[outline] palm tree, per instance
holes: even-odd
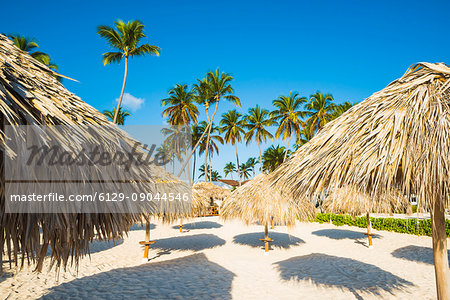
[[[195,104],[195,99],[193,90],[188,90],[188,86],[184,84],[176,84],[174,88],[169,91],[169,97],[165,99],[161,100],[162,106],[168,106],[163,112],[163,117],[168,116],[170,125],[179,125],[188,126],[190,122],[197,123],[198,109]]]
[[[218,68],[215,72],[211,71],[206,74],[206,77],[203,81],[199,81],[199,85],[196,88],[197,93],[200,95],[199,100],[203,100],[205,104],[206,113],[209,124],[208,133],[207,131],[206,147],[209,148],[209,144],[212,125],[214,118],[218,108],[219,103],[222,98],[235,104],[240,107],[240,100],[237,96],[233,95],[234,91],[231,85],[231,81],[235,79],[229,74],[224,72],[220,73]],[[209,116],[209,105],[215,102],[215,109],[210,118]],[[205,166],[207,163],[207,158],[205,155]],[[207,179],[205,176],[205,182]]]
[[[130,112],[129,112],[121,107],[120,106],[117,116],[117,125],[124,125],[124,124],[126,117],[131,116]],[[112,111],[104,110],[103,113],[106,117],[107,116],[110,121],[113,121],[115,115],[116,109],[117,108],[113,108]]]
[[[288,96],[280,96],[273,101],[273,105],[278,108],[271,113],[274,120],[278,122],[278,127],[274,136],[278,139],[283,133],[283,139],[286,143],[286,148],[289,149],[290,142],[291,138],[294,132],[298,139],[300,135],[301,118],[305,118],[306,113],[299,108],[307,101],[305,97],[300,97],[297,92],[290,92]],[[286,160],[286,155],[283,159]],[[287,150],[286,153],[287,156]]]
[[[286,152],[289,152],[290,155],[290,150],[286,151],[286,147],[278,145],[275,148],[273,144],[272,146],[265,150],[263,156],[263,162],[264,170],[269,173],[275,170],[279,165],[283,163],[284,159],[286,156]]]
[[[210,177],[211,177],[211,181],[217,181],[222,178],[218,171],[214,170],[213,172],[212,170]]]
[[[220,121],[221,129],[220,129],[222,133],[225,133],[225,141],[228,145],[230,143],[235,146],[235,149],[237,165],[239,166],[239,160],[237,147],[237,143],[242,141],[242,137],[240,136],[245,134],[244,127],[246,123],[242,115],[234,109],[222,114],[222,120]],[[241,179],[240,170],[238,169],[239,186],[241,184]]]
[[[144,26],[140,21],[134,20],[126,23],[121,20],[115,22],[115,29],[107,25],[100,25],[97,29],[97,34],[106,39],[107,43],[113,48],[117,50],[116,52],[107,52],[103,54],[103,58],[102,60],[105,65],[113,63],[120,63],[123,58],[125,61],[125,70],[121,93],[117,107],[117,111],[121,105],[127,78],[128,66],[128,59],[131,57],[143,56],[147,54],[152,55],[159,55],[160,48],[146,43],[141,45],[138,45],[142,38],[146,37],[144,33]],[[113,122],[116,123],[117,119],[117,112],[114,117]]]
[[[17,34],[10,34],[7,36],[11,39],[15,46],[22,50],[27,52],[35,59],[47,66],[54,71],[58,71],[58,66],[53,62],[48,54],[37,50],[40,47],[34,38],[28,38],[24,36]],[[61,82],[62,78],[58,76],[54,76]]]
[[[253,178],[255,175],[255,171],[256,165],[259,161],[258,159],[254,157],[249,157],[246,163],[246,164],[253,173]]]
[[[241,163],[243,164],[239,165],[239,168],[242,175],[242,177],[244,180],[248,180],[250,177],[251,171],[252,171],[246,163]]]
[[[165,99],[161,100],[162,106],[168,106],[162,113],[163,117],[168,116],[170,125],[184,126],[185,137],[189,136],[188,135],[188,127],[191,122],[197,123],[198,112],[198,108],[195,104],[195,99],[193,90],[188,90],[188,86],[184,84],[176,84],[174,88],[169,91],[169,97]],[[190,173],[189,163],[187,166],[187,174],[191,174]],[[189,183],[191,183],[191,179],[189,175]]]
[[[325,124],[332,120],[332,116],[334,112],[335,108],[334,100],[331,94],[324,94],[318,91],[316,93],[310,96],[310,101],[304,106],[308,111],[307,115],[310,116],[307,121],[311,126],[310,129],[314,132],[321,130]]]
[[[248,130],[244,137],[245,137],[247,145],[249,144],[254,137],[258,145],[259,151],[260,162],[262,161],[261,146],[261,142],[266,142],[268,138],[273,138],[273,135],[265,128],[271,126],[275,123],[271,117],[270,119],[270,114],[268,110],[260,108],[257,104],[255,108],[250,108],[246,117],[246,124],[245,126]],[[262,174],[262,163],[260,170]]]
[[[227,174],[231,174],[231,179],[233,179],[233,178],[232,174],[237,171],[236,166],[233,162],[230,162],[226,164],[224,168],[224,173],[226,178],[229,175]]]
[[[331,117],[331,120],[333,120],[337,118],[352,107],[353,107],[353,104],[347,101],[341,104],[335,105],[335,107],[333,113]]]
[[[173,152],[171,150],[170,146],[166,143],[162,143],[157,149],[156,147],[156,151],[159,157],[163,159],[164,163],[164,167],[166,171],[167,169],[167,163],[168,163],[172,160],[173,156]]]
[[[298,136],[294,148],[296,150],[313,138],[314,134],[314,132],[315,131],[311,130],[311,124],[310,124],[306,122],[301,122],[301,127],[300,136]]]
[[[211,171],[209,166],[208,170],[209,171],[205,173],[205,165],[201,165],[199,169],[200,175],[197,177],[200,178],[204,176],[208,176],[206,175]]]

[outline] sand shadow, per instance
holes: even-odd
[[[199,235],[182,236],[162,239],[156,240],[156,243],[151,246],[151,249],[156,249],[168,252],[176,250],[183,250],[200,251],[205,249],[209,249],[224,245],[226,241],[212,234],[197,234]]]
[[[357,299],[363,299],[357,292],[362,292],[378,295],[380,295],[381,290],[392,294],[394,290],[404,289],[408,286],[413,286],[413,283],[407,281],[389,272],[383,270],[373,265],[347,258],[334,256],[318,253],[314,253],[308,255],[295,257],[275,263],[280,273],[282,279],[287,281],[291,280],[308,282],[313,281],[317,286],[336,287],[348,290],[354,294]]]
[[[273,232],[269,232],[269,238],[273,239],[274,241],[270,243],[271,248],[281,248],[288,249],[293,246],[297,246],[301,244],[306,243],[303,240],[297,237],[283,233]],[[264,232],[253,232],[255,233],[250,233],[237,235],[233,237],[233,243],[250,246],[257,248],[264,248],[264,243],[258,239],[264,238]]]
[[[142,224],[138,223],[140,224],[135,224],[131,226],[130,225],[129,231],[133,231],[144,230],[146,229],[146,223]],[[156,227],[156,225],[152,223],[150,223],[150,230],[154,230]]]
[[[215,263],[208,260],[204,254],[196,254],[162,262],[149,263],[135,267],[115,269],[110,271],[74,280],[52,288],[47,295],[40,299],[64,299],[69,297],[76,299],[122,299],[126,297],[132,299],[231,299],[231,285],[235,274]]]
[[[89,244],[89,253],[92,254],[110,249],[119,245],[123,244],[123,240],[121,239],[115,241],[99,240],[95,240]]]
[[[317,236],[326,237],[327,237],[331,239],[339,240],[346,239],[360,239],[367,238],[367,236],[360,232],[350,230],[338,229],[325,229],[321,230],[318,230],[311,233]],[[371,237],[374,238],[381,238],[381,236],[376,234]]]
[[[0,283],[4,281],[9,278],[13,277],[14,275],[14,273],[7,271],[6,272],[4,267],[3,269],[3,273],[0,276]],[[3,261],[3,263],[8,262],[10,261]]]
[[[220,228],[223,226],[222,225],[216,222],[206,221],[202,221],[200,222],[196,222],[185,224],[183,224],[183,229],[187,230],[204,229],[209,229]],[[175,229],[179,229],[179,227],[180,226],[176,225],[171,228]]]
[[[394,257],[411,261],[419,262],[432,265],[434,264],[433,252],[433,248],[410,245],[405,247],[399,248],[395,250],[391,253]],[[448,255],[450,258],[450,250],[448,250]],[[450,261],[449,263],[449,269],[450,267]]]

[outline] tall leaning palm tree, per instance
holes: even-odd
[[[242,138],[245,134],[244,127],[246,123],[243,115],[239,113],[235,108],[223,114],[220,122],[221,128],[221,132],[225,134],[224,139],[227,144],[232,144],[235,148],[235,152],[236,156],[237,166],[239,166],[239,159],[237,147],[237,143],[241,142]],[[238,170],[239,185],[241,185],[241,176],[239,168]]]
[[[310,128],[314,133],[321,130],[325,124],[332,120],[333,113],[335,112],[335,106],[333,96],[330,94],[324,94],[319,91],[310,96],[310,100],[305,106],[306,110],[307,109],[309,117],[306,122],[310,124]]]
[[[213,113],[209,119],[208,117],[209,125],[207,136],[206,143],[207,150],[209,148],[209,144],[213,121],[218,108],[219,103],[222,98],[239,106],[241,105],[240,100],[237,96],[233,95],[234,91],[230,82],[234,80],[233,76],[229,74],[224,72],[220,73],[218,68],[214,71],[210,71],[206,74],[205,83],[207,84],[206,88],[208,91],[207,95],[208,99],[206,103],[210,104],[215,102],[215,109]],[[205,155],[205,165],[207,165],[207,158]],[[205,182],[207,179],[205,176]]]
[[[130,112],[129,112],[121,107],[119,107],[119,111],[117,114],[117,120],[116,124],[119,125],[124,125],[126,117],[131,116]],[[104,110],[103,114],[111,121],[113,121],[114,117],[116,114],[116,108],[113,108],[112,111]]]
[[[290,92],[288,96],[283,95],[274,100],[273,104],[277,109],[272,112],[271,114],[274,120],[278,122],[278,127],[274,136],[278,139],[283,134],[283,139],[286,143],[286,149],[289,149],[291,139],[294,134],[299,138],[301,130],[300,131],[301,123],[301,119],[305,117],[306,112],[300,109],[303,105],[307,101],[305,97],[300,97],[297,92]],[[285,155],[283,160],[286,160],[287,155],[288,151],[285,151]]]
[[[264,140],[265,143],[269,137],[270,140],[273,136],[266,128],[275,124],[275,123],[271,117],[269,111],[265,109],[261,109],[257,104],[255,108],[250,108],[246,117],[246,124],[245,126],[248,130],[244,137],[248,146],[254,137],[258,145],[259,151],[259,156],[260,162],[262,162],[261,144]],[[262,163],[261,163],[260,168],[261,173],[263,173]]]
[[[134,20],[126,23],[120,20],[114,22],[115,24],[115,28],[105,25],[98,26],[97,33],[106,40],[109,45],[118,51],[104,53],[102,61],[105,65],[113,63],[120,63],[124,58],[125,64],[124,78],[121,92],[113,122],[116,123],[117,119],[117,113],[121,105],[127,78],[128,68],[128,58],[148,55],[159,55],[160,48],[146,43],[141,45],[139,45],[142,38],[147,37],[144,33],[144,26],[140,21]]]

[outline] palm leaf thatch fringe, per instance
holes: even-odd
[[[231,194],[231,190],[216,185],[210,182],[198,182],[192,186],[192,201],[193,211],[194,215],[201,215],[208,214],[211,202],[211,200],[223,200]]]
[[[0,116],[2,125],[51,125],[67,125],[75,128],[79,133],[76,138],[81,139],[90,139],[104,144],[112,151],[128,152],[135,143],[129,135],[107,120],[105,116],[63,87],[52,75],[52,71],[45,66],[14,46],[5,36],[0,35]],[[14,259],[16,266],[20,257],[22,266],[26,259],[37,263],[36,270],[41,270],[48,246],[51,250],[51,265],[66,267],[69,262],[78,266],[79,258],[89,252],[89,243],[95,238],[113,240],[122,237],[131,225],[142,220],[143,213],[119,213],[125,208],[111,203],[111,212],[88,214],[51,213],[21,214],[5,214],[4,177],[2,177],[0,194],[0,251],[3,251],[6,243],[6,252],[10,260]],[[149,193],[166,192],[190,192],[190,188],[174,176],[154,165],[141,167],[133,165],[130,170],[130,178],[142,178],[155,180],[153,182],[135,183],[133,192],[142,191]],[[171,220],[190,214],[192,209],[190,203],[177,201],[162,201],[157,204],[153,203],[149,211],[155,216]],[[5,144],[5,131],[0,131],[1,161],[1,174],[4,174],[4,153],[10,157],[17,156]],[[83,179],[107,179],[115,174],[103,174],[100,169],[96,174],[77,174]],[[73,137],[55,134],[49,138],[55,138],[63,145],[70,147],[75,143]],[[71,170],[62,169],[59,178],[69,178]],[[122,186],[112,186],[117,191],[122,191]],[[164,185],[156,183],[162,181],[168,182]],[[124,172],[118,166],[117,173]],[[38,180],[40,174],[32,174]],[[142,149],[138,149],[139,153],[145,154]],[[50,137],[42,135],[42,140]],[[71,189],[70,184],[66,188]]]
[[[299,149],[273,173],[272,182],[277,188],[285,190],[295,199],[311,196],[327,189],[335,190],[347,185],[354,186],[358,192],[366,193],[375,201],[379,201],[393,190],[397,189],[408,198],[414,193],[421,205],[431,208],[433,239],[433,248],[438,299],[450,299],[449,277],[444,207],[449,207],[450,199],[450,68],[442,63],[419,63],[410,67],[402,77],[390,83],[387,87],[354,106],[340,117],[326,125],[314,138]]]
[[[255,222],[259,222],[264,225],[269,224],[273,220],[274,223],[280,225],[294,226],[296,219],[305,220],[311,219],[314,215],[314,207],[310,201],[305,201],[295,202],[285,193],[281,190],[271,187],[267,178],[271,175],[261,174],[253,179],[231,193],[231,194],[224,202],[221,209],[221,218],[226,219],[237,218],[243,221],[247,225]]]
[[[328,195],[322,203],[322,207],[327,213],[348,214],[355,216],[368,213],[386,213],[390,214],[395,213],[403,213],[410,214],[413,212],[410,204],[408,198],[397,190],[393,190],[388,194],[384,194],[383,197],[376,199],[372,199],[366,194],[358,192],[354,187],[346,186],[334,191]]]

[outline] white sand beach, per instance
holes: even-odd
[[[165,225],[154,220],[150,239],[158,241],[151,247],[149,263],[142,263],[143,247],[137,243],[144,239],[145,229],[139,226],[132,228],[127,238],[117,243],[97,242],[92,245],[90,258],[86,257],[81,260],[78,272],[73,267],[58,274],[46,266],[41,274],[33,272],[30,266],[19,272],[5,264],[6,272],[0,279],[0,299],[202,299],[206,298],[235,299],[324,299],[368,299],[380,298],[389,299],[434,299],[436,294],[431,243],[431,238],[375,230],[374,249],[367,248],[363,229],[345,226],[339,227],[330,224],[300,223],[290,231],[281,225],[269,231],[269,235],[274,241],[268,256],[264,255],[263,245],[259,238],[263,238],[263,227],[256,225],[247,227],[238,221],[225,223],[216,217],[193,219],[185,224],[185,232],[180,233],[175,225]]]

